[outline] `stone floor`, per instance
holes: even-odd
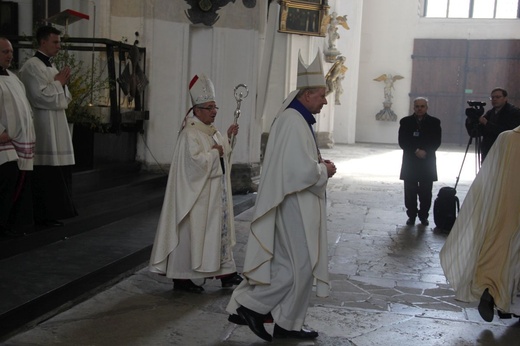
[[[476,309],[477,303],[464,303],[456,301],[441,269],[438,256],[447,236],[446,232],[436,229],[431,214],[429,226],[405,226],[406,216],[403,206],[402,182],[398,180],[402,152],[394,145],[355,144],[351,145],[337,145],[332,149],[322,150],[322,154],[336,163],[339,172],[329,181],[328,194],[330,271],[332,282],[331,296],[327,298],[312,298],[305,324],[321,333],[317,339],[309,341],[285,340],[272,342],[277,345],[351,345],[362,346],[385,345],[520,345],[520,323],[518,319],[502,320],[496,317],[492,323],[483,322]],[[220,288],[216,280],[208,280],[205,284],[205,293],[201,295],[173,292],[171,281],[149,273],[145,268],[136,271],[134,275],[35,326],[4,341],[1,345],[91,345],[245,345],[266,344],[246,327],[228,323],[225,308],[232,290]],[[438,152],[439,181],[434,184],[434,196],[442,186],[454,186],[464,155],[464,147],[442,147]],[[236,216],[238,243],[235,249],[235,257],[239,268],[243,262],[249,224],[252,214],[250,209]],[[475,156],[469,151],[457,186],[458,196],[462,201],[475,175]],[[268,331],[272,331],[272,325],[267,325]]]

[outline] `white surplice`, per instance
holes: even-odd
[[[38,57],[32,57],[24,64],[20,70],[20,78],[24,84],[27,92],[27,96],[33,108],[34,124],[36,135],[36,141],[34,163],[36,165],[61,166],[71,165],[75,164],[72,139],[65,111],[71,99],[67,86],[62,86],[60,82],[53,79],[59,71],[54,67],[47,67]]]
[[[25,89],[23,84],[13,72],[7,70],[8,76],[0,75],[0,133],[6,131],[11,139],[10,142],[0,144],[0,165],[7,162],[16,160],[20,170],[33,171],[33,163],[35,139],[35,133],[33,123],[31,107],[26,97]]]
[[[217,143],[224,147],[224,158],[229,158],[231,149],[227,140],[212,126],[205,125],[196,118],[191,117],[179,135],[170,169],[166,191],[148,270],[165,275],[169,278],[188,279],[203,278],[234,273],[236,268],[231,249],[235,244],[234,217],[230,177],[231,165],[229,159],[224,159],[224,175],[222,171],[221,162],[218,150],[211,148]]]
[[[467,302],[478,301],[486,288],[494,299],[497,308],[504,312],[512,312],[520,315],[517,293],[519,292],[520,272],[520,186],[519,182],[520,164],[520,126],[513,130],[504,132],[497,139],[485,159],[482,166],[470,188],[461,207],[460,213],[440,253],[441,264],[449,284],[455,289],[455,299]]]
[[[300,330],[304,322],[313,284],[316,283],[316,294],[323,297],[328,295],[329,291],[325,192],[328,179],[326,166],[320,162],[314,137],[309,125],[300,113],[292,108],[284,109],[294,97],[293,93],[284,104],[281,111],[274,120],[267,143],[260,184],[247,245],[243,275],[247,278],[235,290],[227,307],[229,313],[234,314],[241,305],[262,314],[271,313],[276,323],[286,330]]]

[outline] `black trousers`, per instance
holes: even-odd
[[[16,161],[12,161],[0,165],[0,228],[7,230],[9,229],[15,232],[28,232],[33,223],[33,213],[31,179],[32,171],[20,171]]]
[[[34,166],[33,184],[34,219],[37,223],[49,220],[57,220],[70,218],[78,215],[78,214],[72,199],[72,166],[39,166]]]
[[[404,180],[404,199],[407,215],[410,218],[414,218],[418,216],[420,220],[421,219],[426,219],[428,218],[432,200],[432,195],[433,181],[423,181],[419,182],[413,181],[408,181]],[[419,209],[418,205],[417,198],[419,201]]]
[[[16,161],[11,161],[0,165],[0,228],[8,228],[10,223],[10,217],[11,213],[14,203],[14,199],[19,170]]]

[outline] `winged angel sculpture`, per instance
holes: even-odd
[[[342,84],[341,83],[345,76],[344,76],[348,68],[344,64],[347,59],[343,56],[337,56],[336,60],[327,73],[325,77],[327,86],[327,96],[334,91],[335,93],[335,104],[340,106],[340,97],[343,92]]]
[[[394,76],[391,74],[382,74],[382,75],[374,79],[374,81],[383,81],[385,85],[384,88],[384,94],[385,102],[387,102],[391,103],[393,98],[392,91],[394,88],[394,82],[398,80],[405,78],[399,75]]]
[[[405,77],[398,75],[393,76],[392,74],[383,74],[373,80],[375,81],[384,82],[384,100],[383,104],[384,108],[376,116],[376,120],[386,120],[395,121],[397,120],[397,116],[391,109],[393,94],[392,96],[392,91],[394,88],[394,82]]]
[[[347,23],[347,15],[338,16],[336,12],[333,12],[329,15],[325,16],[322,23],[322,27],[329,25],[327,29],[328,37],[328,51],[337,51],[336,42],[340,37],[338,30],[338,25],[340,25],[347,30],[350,29]]]

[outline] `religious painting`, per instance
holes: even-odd
[[[312,0],[308,1],[298,0],[280,0],[281,9],[280,11],[279,32],[294,34],[320,36],[324,37],[326,34],[326,28],[322,25],[323,19],[326,15],[329,7],[326,5],[324,0]]]

